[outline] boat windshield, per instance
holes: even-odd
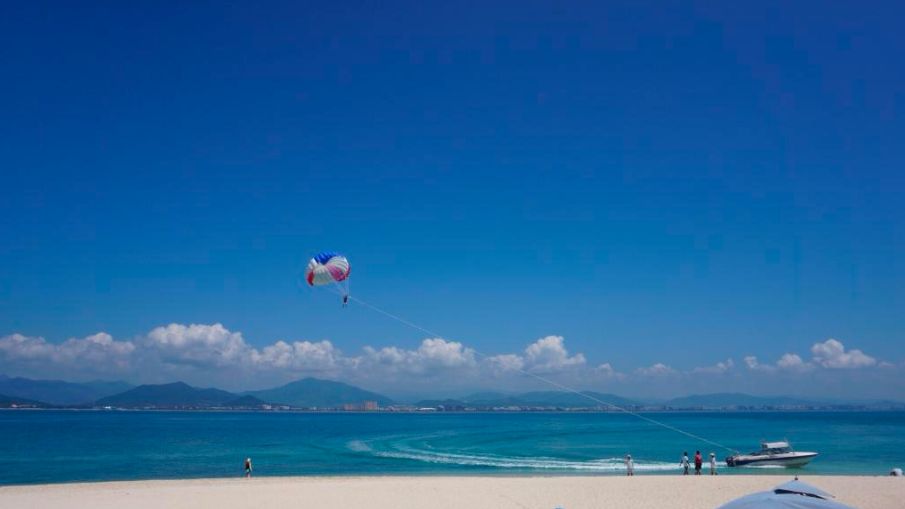
[[[763,442],[762,447],[761,454],[779,454],[791,452],[792,450],[790,446],[787,442]]]

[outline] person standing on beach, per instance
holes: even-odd
[[[252,463],[249,456],[245,460],[244,465],[246,479],[251,477],[252,467]]]
[[[702,461],[703,463],[702,456],[700,452],[701,451],[696,451],[694,458],[695,470],[695,475],[701,475],[702,467]]]
[[[683,453],[682,459],[680,465],[681,466],[682,466],[684,471],[682,475],[688,475],[689,473],[689,459],[687,451]]]
[[[716,457],[715,453],[711,452],[710,455],[710,475],[717,475],[717,468]]]
[[[629,453],[627,456],[626,454],[625,462],[627,470],[627,476],[633,476],[634,474],[634,466],[632,457]]]

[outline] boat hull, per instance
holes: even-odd
[[[818,453],[800,452],[794,452],[796,453],[773,455],[739,455],[731,456],[725,460],[729,467],[751,466],[769,466],[792,467],[800,467],[805,465],[818,455]]]

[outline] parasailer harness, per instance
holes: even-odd
[[[602,400],[594,395],[583,392],[545,377],[521,368],[514,368],[521,374],[528,376],[564,391],[578,395],[596,403],[632,416],[647,422],[700,441],[726,450],[732,453],[738,452],[727,446],[646,416],[630,410],[624,407]],[[444,336],[403,318],[378,307],[357,297],[349,295],[348,299],[411,328],[437,338],[443,338]],[[488,360],[491,356],[483,353],[472,348],[473,353]]]

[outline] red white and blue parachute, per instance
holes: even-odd
[[[325,251],[314,256],[309,262],[305,274],[305,280],[311,286],[318,286],[330,284],[335,284],[339,285],[348,279],[351,269],[350,264],[346,257],[332,251]]]

